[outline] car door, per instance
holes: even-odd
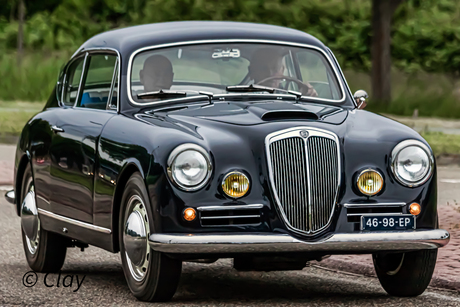
[[[114,73],[118,62],[116,53],[98,51],[87,53],[84,58],[83,72],[81,76],[77,92],[73,94],[75,88],[72,84],[72,71],[68,72],[69,82],[64,84],[63,95],[63,101],[69,103],[74,102],[74,106],[60,109],[57,114],[57,122],[50,152],[51,160],[51,167],[50,171],[53,184],[51,196],[51,208],[54,213],[80,221],[88,223],[93,223],[93,207],[94,179],[97,160],[97,149],[100,135],[105,124],[116,112],[109,102],[112,93]]]

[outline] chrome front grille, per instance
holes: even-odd
[[[289,228],[302,233],[315,234],[328,226],[333,215],[340,179],[340,168],[338,142],[336,135],[324,130],[309,128],[295,128],[274,133],[267,136],[266,142],[272,188],[278,205],[282,215]]]

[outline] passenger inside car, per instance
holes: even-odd
[[[251,58],[250,65],[248,68],[250,78],[254,81],[252,83],[275,88],[280,88],[280,84],[283,79],[285,67],[284,68],[282,55],[278,53],[275,49],[269,48],[260,48],[254,52]],[[308,96],[317,97],[318,95],[315,89],[307,82],[300,82],[296,84],[302,84],[299,89],[302,94]]]
[[[158,91],[162,89],[167,90],[171,88],[173,81],[174,74],[172,65],[170,61],[165,56],[161,55],[153,55],[146,59],[144,63],[143,68],[139,73],[140,81],[144,87],[144,92],[151,92]]]

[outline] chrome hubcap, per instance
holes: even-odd
[[[150,234],[147,212],[144,204],[142,200],[139,196],[135,195],[129,199],[128,208],[132,208],[125,223],[123,238],[125,250],[125,254],[130,272],[133,278],[137,281],[142,281],[146,274],[149,262],[149,250],[148,237]]]
[[[26,243],[30,254],[34,255],[36,252],[38,247],[40,234],[40,222],[36,205],[34,187],[32,183],[32,179],[29,180],[28,187],[28,191],[21,206],[21,222],[23,230],[25,234]]]

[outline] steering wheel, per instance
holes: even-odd
[[[260,85],[262,85],[267,82],[269,81],[276,80],[284,80],[288,81],[284,89],[287,90],[289,86],[290,83],[295,83],[299,86],[299,90],[307,85],[300,80],[296,78],[288,76],[272,76],[262,80],[255,84]]]

